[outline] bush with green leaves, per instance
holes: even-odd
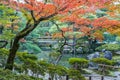
[[[116,36],[116,40],[119,44],[120,42],[120,36],[118,36],[117,38]]]
[[[8,53],[8,49],[2,48],[0,50],[0,67],[4,67],[7,59]]]
[[[120,50],[120,45],[118,44],[104,44],[104,45],[97,47],[96,50],[101,51],[102,51],[102,49],[110,50],[111,51],[115,51]]]
[[[25,75],[21,74],[16,74],[9,70],[0,69],[0,80],[42,80],[42,79],[29,76],[24,74]]]
[[[28,53],[32,53],[36,54],[41,52],[41,50],[39,46],[32,41],[26,41],[28,42],[24,42],[22,43],[21,41],[21,46],[19,50],[22,51],[27,51]]]
[[[114,61],[106,59],[107,58],[95,58],[90,61],[100,64],[113,65]]]
[[[71,69],[69,69],[68,72],[69,78],[73,80],[86,80],[85,77],[82,76],[79,70]]]
[[[67,68],[59,65],[57,67],[56,65],[56,70],[57,68],[56,73],[60,76],[65,76],[67,73]]]
[[[57,65],[51,64],[49,64],[47,68],[47,73],[49,73],[51,80],[53,80],[56,76],[57,74],[59,77],[64,76],[67,74],[67,69],[65,67]]]
[[[49,62],[54,63],[54,62],[58,57],[60,54],[60,52],[54,51],[53,51],[49,53]]]
[[[88,60],[87,60],[83,58],[70,58],[69,61],[69,65],[70,63],[73,67],[73,68],[77,69],[81,69],[80,70],[88,65]]]
[[[0,54],[2,54],[7,55],[9,51],[8,49],[2,48],[0,50]]]
[[[21,64],[16,64],[14,65],[14,69],[17,73],[22,74],[28,75],[30,70],[31,75],[34,77],[39,78],[39,75],[44,76],[47,71],[47,69],[48,63],[44,61],[38,61],[32,60],[28,58]]]
[[[33,54],[24,54],[21,56],[25,59],[37,60],[37,56]]]
[[[93,62],[99,64],[99,67],[97,68],[99,68],[97,72],[101,71],[99,72],[102,72],[99,74],[106,75],[104,74],[109,74],[109,70],[113,69],[110,67],[116,63],[112,60],[109,60],[105,58],[95,58],[91,60]]]

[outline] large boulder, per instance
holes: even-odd
[[[104,51],[104,58],[111,60],[112,58],[112,52],[110,51]]]
[[[95,52],[95,53],[88,55],[87,58],[88,60],[92,60],[94,58],[99,58],[100,57],[100,53],[99,52]],[[89,63],[89,67],[99,68],[98,67],[98,65],[97,64],[93,62],[89,62],[88,65]]]
[[[95,52],[95,53],[88,55],[87,58],[88,59],[90,60],[94,58],[99,58],[100,57],[100,53],[99,52]]]

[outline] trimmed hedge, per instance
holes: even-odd
[[[113,65],[114,63],[114,61],[106,59],[107,58],[95,58],[90,61],[100,64]]]
[[[118,44],[104,44],[104,45],[97,47],[96,50],[102,51],[102,49],[110,50],[111,51],[115,51],[120,50],[120,45]]]

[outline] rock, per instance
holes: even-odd
[[[100,53],[99,52],[95,52],[93,58],[99,58],[100,57]]]
[[[83,49],[84,48],[80,47],[79,48],[75,50],[79,53],[83,53]]]
[[[118,51],[114,53],[116,53],[116,54],[120,55],[120,51]]]
[[[104,54],[104,58],[111,60],[112,59],[112,55],[111,51],[105,51]]]
[[[99,52],[95,52],[95,53],[89,55],[86,57],[90,60],[94,58],[99,58],[100,56]]]
[[[99,58],[100,56],[99,52],[95,52],[95,53],[89,55],[86,57],[90,60],[94,58]],[[89,62],[89,67],[93,67],[97,69],[98,69],[98,65],[97,64],[93,62]]]

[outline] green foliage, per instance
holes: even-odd
[[[120,36],[116,37],[116,41],[120,43],[120,37],[118,37]]]
[[[37,57],[33,54],[24,54],[22,57],[25,59],[37,60]]]
[[[86,67],[87,67],[88,63],[88,60],[87,60],[83,58],[70,58],[69,60],[69,64],[71,64],[73,66],[71,67],[77,70],[80,70],[82,74],[83,73],[86,72],[82,69]]]
[[[15,80],[44,80],[41,78],[37,78],[32,76],[24,75],[20,75],[16,76]]]
[[[87,64],[88,64],[88,60],[87,60],[83,58],[70,58],[69,61],[70,64],[73,65],[77,63],[78,64],[82,65],[83,66]]]
[[[0,51],[0,65],[1,63],[0,67],[4,67],[7,59],[8,51],[7,49],[3,48],[1,48]]]
[[[31,41],[26,41],[28,42],[21,43],[21,46],[20,51],[24,51],[22,50],[26,51],[25,50],[29,52],[27,53],[36,53],[34,54],[38,53],[42,52],[41,51],[40,47],[36,44]]]
[[[96,14],[98,18],[101,17],[106,16],[106,14],[105,10],[101,9],[103,10],[96,10]]]
[[[65,67],[61,66],[57,65],[59,66],[56,66],[56,73],[61,76],[63,76],[67,74],[67,69]]]
[[[49,32],[50,27],[51,29],[52,23],[53,22],[48,21],[42,22],[38,25],[38,28],[34,30],[37,30],[39,35],[42,36],[47,36],[46,33],[47,32]]]
[[[38,73],[42,75],[45,75],[46,71],[47,73],[47,68],[49,65],[46,61],[42,60],[38,60],[40,61],[37,61],[37,67],[36,65],[37,70],[37,74]]]
[[[61,54],[59,52],[53,51],[54,52],[50,52],[49,55],[51,57],[56,58]]]
[[[18,75],[9,70],[6,70],[0,69],[0,79],[3,80],[43,80],[38,78],[28,76],[26,75],[22,75],[20,74]]]
[[[102,49],[110,50],[111,51],[115,51],[120,50],[120,45],[118,44],[104,44],[104,45],[97,47],[96,50],[102,51]]]
[[[8,55],[9,50],[4,48],[1,48],[0,51],[0,55]]]
[[[94,14],[90,13],[89,13],[84,16],[84,17],[92,20],[98,17]]]
[[[19,51],[28,51],[28,53],[32,53],[37,54],[35,53],[40,53],[41,51],[40,47],[38,45],[40,44],[36,44],[39,42],[39,39],[38,39],[42,33],[42,35],[46,32],[44,31],[48,31],[48,29],[46,30],[43,28],[41,28],[45,26],[42,26],[43,22],[41,22],[36,29],[32,30],[34,31],[32,32],[24,38],[26,41],[27,42],[22,42],[20,43],[20,47]],[[23,28],[25,28],[26,23],[27,19],[26,21],[25,17],[23,17],[23,16],[20,12],[19,15],[21,18],[22,16],[21,21],[19,24],[20,28],[19,29],[20,32]],[[44,24],[46,24],[45,22]]]
[[[10,30],[3,30],[3,32],[1,36],[0,34],[0,39],[6,40],[10,40],[9,41],[15,37],[15,33],[14,35]]]
[[[60,54],[59,52],[53,51],[54,52],[50,52],[49,55],[49,60],[50,62],[54,62],[56,60]]]
[[[2,23],[2,25],[5,25],[9,23],[12,23],[11,19],[12,20],[13,19],[17,19],[19,18],[15,15],[15,11],[11,8],[8,8],[7,6],[0,4],[0,23]]]
[[[105,58],[95,58],[90,61],[100,64],[112,65],[114,62],[111,60],[109,60]]]
[[[56,25],[54,23],[49,30],[50,33],[56,33],[60,31],[58,30]],[[66,28],[68,25],[66,23],[56,22],[61,30],[61,28]]]
[[[71,79],[78,80],[87,80],[81,75],[80,71],[73,69],[69,69],[68,72],[68,74]]]
[[[107,32],[104,32],[103,36],[104,34],[104,41],[109,42],[111,42],[115,41],[116,37],[116,36]]]
[[[57,73],[58,76],[63,76],[67,74],[67,69],[65,67],[57,65],[52,64],[48,64],[50,65],[47,67],[47,74],[48,72],[52,80],[53,80],[53,79]]]

